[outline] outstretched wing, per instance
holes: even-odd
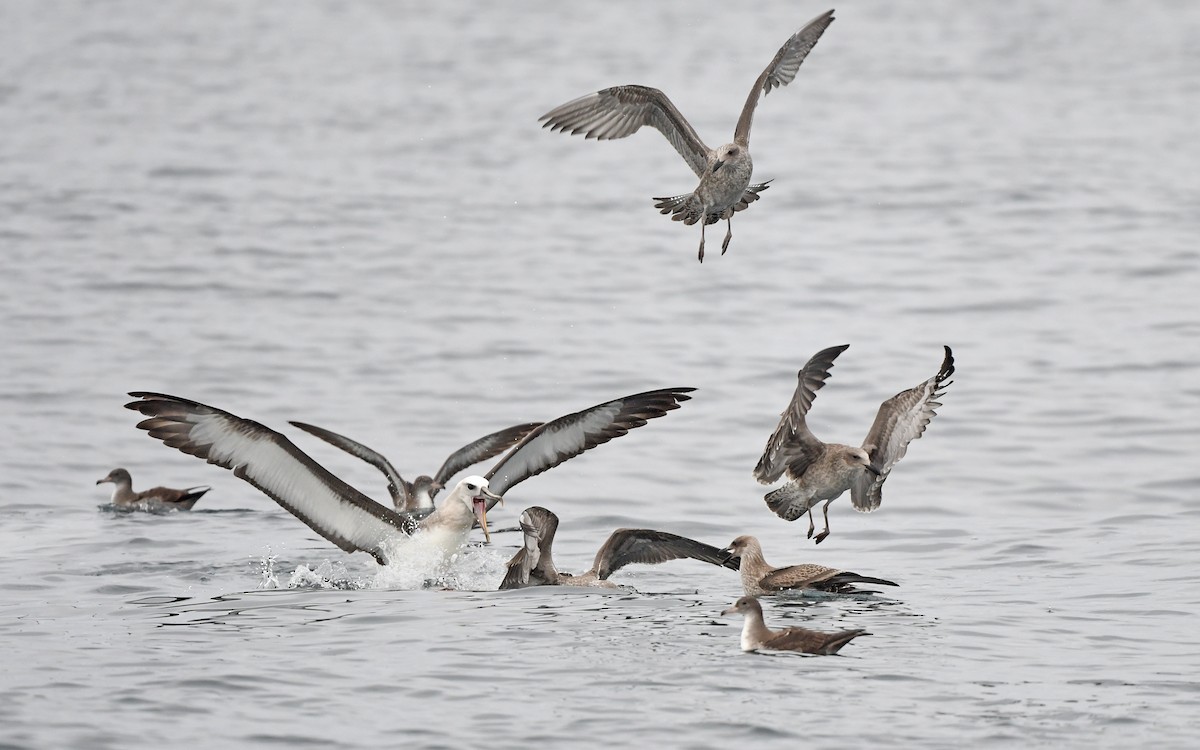
[[[758,77],[747,99],[735,130],[734,142],[746,147],[754,113],[761,94],[765,97],[773,88],[785,86],[794,79],[803,61],[815,45],[825,30],[834,20],[832,9],[811,21],[784,43],[771,62]]]
[[[740,562],[722,549],[671,533],[647,529],[618,529],[612,533],[597,553],[592,569],[600,580],[604,580],[621,568],[630,564],[658,564],[677,559],[690,558],[738,570]]]
[[[555,108],[539,118],[550,129],[602,140],[623,138],[648,125],[660,131],[699,177],[706,169],[709,150],[692,127],[664,93],[658,89],[637,85],[627,85],[608,88],[579,98]]]
[[[842,345],[824,349],[812,357],[798,373],[798,384],[793,396],[754,471],[754,475],[760,483],[769,484],[779,479],[786,471],[791,479],[799,478],[807,467],[819,456],[824,446],[809,430],[806,423],[806,416],[815,398],[816,392],[823,387],[835,360],[850,345]]]
[[[317,426],[297,421],[289,421],[290,424],[311,434],[370,464],[384,474],[388,481],[388,489],[396,507],[408,507],[411,485],[402,478],[387,458],[378,452],[352,439]]]
[[[884,402],[862,446],[871,458],[872,465],[879,470],[878,476],[868,472],[862,472],[851,488],[853,506],[860,511],[869,513],[881,505],[881,488],[892,468],[906,453],[909,443],[921,436],[933,416],[946,387],[952,383],[947,379],[955,372],[954,361],[950,347],[945,345],[945,358],[938,373],[918,386],[900,393]]]
[[[445,486],[454,475],[474,464],[491,458],[510,448],[521,440],[529,433],[541,425],[541,423],[528,423],[510,427],[485,436],[458,449],[447,458],[434,477],[435,481]]]
[[[558,576],[552,560],[552,546],[559,520],[553,512],[539,506],[533,506],[523,511],[519,522],[524,535],[524,546],[507,562],[507,571],[499,589],[504,590],[534,586],[556,584]]]
[[[663,416],[691,397],[686,394],[696,389],[685,387],[656,390],[623,397],[545,423],[531,432],[486,474],[491,491],[500,495],[520,482],[545,471],[583,452],[646,424],[648,420]],[[489,500],[489,509],[496,503]]]
[[[386,564],[383,542],[401,532],[410,533],[412,526],[405,518],[367,497],[329,472],[300,450],[285,437],[261,424],[194,401],[157,393],[135,392],[128,394],[138,399],[125,406],[148,417],[136,426],[168,446],[228,469],[269,496],[319,534],[347,552],[362,551],[370,553],[382,564]]]

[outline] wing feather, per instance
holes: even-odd
[[[561,131],[601,140],[625,138],[645,126],[650,126],[662,133],[698,177],[702,175],[707,167],[709,150],[693,128],[663,92],[654,88],[637,85],[627,85],[608,88],[579,98],[556,107],[539,118],[551,131]]]
[[[324,428],[298,421],[288,421],[294,426],[311,434],[368,463],[384,474],[388,481],[388,489],[395,507],[401,508],[410,506],[411,484],[404,480],[387,458],[380,453],[354,440]]]
[[[556,466],[573,457],[646,424],[648,420],[663,416],[691,397],[686,394],[696,389],[683,387],[657,390],[627,396],[558,418],[531,431],[486,474],[491,491],[500,495],[520,482]]]
[[[735,130],[734,142],[747,146],[754,113],[761,94],[765,97],[773,88],[786,86],[794,79],[803,61],[816,44],[827,27],[834,21],[833,10],[829,10],[811,21],[784,43],[771,62],[758,77],[746,101]]]
[[[261,424],[197,402],[163,394],[133,391],[130,396],[139,399],[125,406],[148,417],[136,426],[168,446],[233,471],[235,475],[262,491],[322,536],[347,552],[363,551],[373,555],[381,564],[386,564],[384,542],[398,533],[411,531],[411,523],[400,515],[367,497],[335,476],[301,451],[285,437]]]
[[[535,429],[541,426],[541,423],[528,423],[510,427],[490,434],[476,440],[458,449],[447,458],[434,477],[435,481],[445,486],[453,476],[472,465],[491,458],[510,448]]]
[[[872,463],[880,472],[878,476],[864,471],[851,487],[853,506],[861,512],[874,511],[881,503],[881,488],[894,465],[906,454],[909,443],[920,437],[941,404],[939,400],[952,382],[948,380],[955,371],[954,360],[950,346],[945,346],[944,360],[938,373],[918,386],[901,392],[883,403],[862,446],[871,458]]]
[[[621,568],[630,564],[658,564],[677,559],[690,558],[738,570],[739,563],[725,550],[668,532],[645,529],[616,529],[597,552],[592,569],[600,580],[604,580]]]
[[[824,349],[812,357],[798,373],[798,384],[791,401],[781,416],[781,421],[772,435],[754,471],[754,475],[760,483],[769,484],[779,479],[786,471],[791,479],[798,479],[824,448],[824,444],[813,435],[806,424],[806,415],[815,399],[816,392],[823,387],[835,360],[850,345],[842,345]]]

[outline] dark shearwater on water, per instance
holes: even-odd
[[[785,520],[793,521],[808,512],[810,523],[808,537],[812,538],[815,527],[810,508],[824,499],[825,529],[814,538],[817,544],[829,535],[828,506],[846,490],[850,490],[854,508],[861,512],[871,512],[881,504],[881,488],[893,467],[906,453],[908,444],[921,436],[932,417],[955,369],[951,349],[946,345],[944,360],[937,374],[915,387],[901,392],[883,403],[869,432],[861,447],[822,442],[813,435],[806,423],[806,415],[815,399],[816,391],[823,387],[836,358],[848,345],[826,348],[813,356],[798,373],[798,385],[793,396],[754,471],[754,476],[763,484],[773,483],[786,473],[790,482],[764,496],[769,508]]]
[[[211,490],[209,486],[200,486],[183,489],[175,489],[163,487],[156,487],[140,492],[134,492],[130,473],[125,468],[115,468],[104,478],[97,480],[96,484],[114,483],[111,501],[114,506],[124,509],[169,510],[169,509],[190,510],[203,495]]]
[[[148,417],[136,426],[168,446],[233,471],[236,476],[258,488],[322,536],[347,552],[369,552],[381,565],[388,563],[390,544],[397,536],[419,532],[432,536],[436,547],[448,556],[463,545],[477,519],[487,535],[486,514],[510,487],[678,408],[694,388],[668,388],[619,398],[558,418],[530,432],[485,475],[462,478],[434,513],[419,522],[365,496],[316,462],[283,435],[259,423],[201,403],[169,395],[145,392],[130,392],[137,400],[125,406]]]
[[[766,562],[758,539],[747,534],[736,538],[725,551],[740,561],[739,571],[741,576],[744,594],[748,596],[759,596],[775,594],[783,591],[807,589],[842,594],[871,593],[857,588],[855,584],[898,586],[895,582],[816,564],[802,564],[776,568]]]
[[[810,630],[802,627],[791,627],[780,630],[773,630],[766,626],[760,602],[754,596],[743,596],[731,607],[723,611],[721,615],[744,614],[744,622],[741,637],[741,647],[744,651],[767,650],[787,650],[819,655],[832,655],[856,637],[870,634],[860,629],[829,633]]]
[[[727,232],[722,245],[722,255],[727,249],[732,236],[731,216],[759,198],[759,193],[768,187],[768,182],[750,185],[753,168],[748,141],[754,113],[760,97],[792,82],[805,58],[834,19],[832,9],[814,19],[786,41],[756,80],[739,117],[732,142],[713,149],[705,145],[691,125],[661,90],[640,85],[615,86],[587,95],[557,107],[539,118],[550,129],[602,140],[624,138],[647,125],[660,131],[701,180],[693,192],[679,196],[655,198],[655,207],[688,225],[700,222],[703,229],[697,258],[703,263],[705,243],[705,225],[727,220]]]
[[[647,529],[617,529],[607,539],[596,554],[591,569],[581,574],[573,575],[558,571],[552,559],[552,547],[559,520],[554,513],[540,506],[532,506],[520,515],[520,525],[524,535],[523,546],[507,564],[508,571],[500,586],[500,590],[551,585],[561,585],[617,588],[616,584],[608,580],[609,576],[628,564],[657,564],[677,559],[690,558],[737,570],[737,561],[732,561],[729,554],[719,548],[671,533]]]

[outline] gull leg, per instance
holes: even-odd
[[[722,246],[722,255],[724,255],[727,249],[730,242],[732,235],[731,218],[727,220],[727,234],[724,239]]]
[[[810,523],[810,526],[807,534],[807,538],[812,538],[815,530],[815,524],[812,516],[811,507],[808,510],[808,515]]]
[[[828,509],[832,499],[826,501],[823,508],[823,512],[825,525],[825,529],[821,533],[816,536],[814,541],[818,544],[826,538],[830,533],[828,517]]]
[[[705,225],[706,224],[702,223],[702,234],[701,241],[699,246],[698,259],[701,264],[704,258],[705,238]]]

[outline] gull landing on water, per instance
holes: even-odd
[[[166,445],[233,471],[235,475],[259,489],[326,539],[348,552],[361,551],[371,554],[380,564],[388,564],[390,544],[399,536],[421,532],[432,536],[447,557],[464,544],[476,519],[486,531],[486,514],[510,487],[678,408],[692,388],[669,388],[623,397],[553,420],[530,432],[484,476],[470,476],[460,481],[438,509],[419,523],[369,498],[321,466],[281,434],[261,424],[195,401],[163,394],[143,392],[130,393],[136,400],[125,406],[148,417],[136,426]]]
[[[825,529],[814,538],[818,544],[829,535],[828,508],[833,500],[850,490],[854,508],[861,512],[874,511],[881,503],[881,488],[893,467],[906,453],[909,443],[921,436],[935,412],[955,370],[951,349],[946,345],[944,360],[937,374],[915,387],[901,392],[883,403],[869,432],[861,447],[822,442],[813,435],[806,423],[806,416],[818,390],[823,387],[835,360],[849,345],[842,345],[823,350],[812,357],[798,373],[798,386],[754,471],[754,475],[762,484],[770,484],[786,474],[790,482],[763,497],[770,509],[785,520],[793,521],[807,512],[810,522],[808,535],[811,539],[815,529],[811,509],[817,502],[824,500]]]
[[[125,468],[115,468],[104,478],[97,480],[96,485],[104,483],[114,483],[111,501],[114,506],[125,509],[142,508],[149,510],[190,510],[203,495],[211,490],[209,486],[200,486],[184,489],[175,489],[163,487],[157,487],[137,493],[132,488],[131,474]]]
[[[496,456],[522,440],[527,434],[541,425],[539,422],[513,426],[478,439],[458,449],[448,457],[434,476],[419,475],[411,483],[401,476],[386,457],[374,450],[347,437],[323,428],[297,421],[289,423],[357,457],[378,469],[387,479],[387,487],[396,510],[409,513],[433,509],[436,495],[452,477],[468,467]]]
[[[552,559],[552,547],[559,520],[552,511],[533,505],[520,515],[520,525],[524,535],[524,545],[507,564],[508,571],[500,586],[500,590],[538,586],[559,585],[618,588],[608,577],[628,564],[657,564],[677,559],[690,558],[737,570],[737,565],[728,554],[716,547],[667,532],[645,529],[617,529],[609,536],[595,556],[592,568],[578,576],[559,572]]]
[[[703,263],[706,225],[725,219],[729,225],[721,248],[724,255],[732,236],[731,216],[759,198],[759,194],[769,183],[750,184],[753,168],[748,142],[753,116],[760,97],[792,82],[805,58],[834,19],[832,9],[814,19],[786,41],[755,82],[736,125],[733,142],[714,149],[707,147],[690,124],[661,90],[639,85],[616,86],[593,93],[559,106],[539,118],[550,129],[602,140],[624,138],[646,125],[660,130],[701,181],[693,192],[673,197],[655,198],[655,207],[688,225],[700,222],[703,230],[697,258]]]
[[[754,536],[744,535],[736,538],[724,551],[741,562],[739,568],[745,596],[773,595],[784,591],[809,589],[841,594],[875,593],[855,588],[855,584],[898,586],[894,582],[815,564],[803,564],[776,568],[765,561],[759,541]]]
[[[723,611],[721,615],[744,614],[744,622],[741,637],[741,647],[743,651],[767,650],[787,650],[819,655],[832,655],[856,637],[870,634],[861,629],[828,633],[810,630],[799,627],[791,627],[780,630],[772,630],[766,626],[760,602],[754,596],[743,596],[731,607]]]

